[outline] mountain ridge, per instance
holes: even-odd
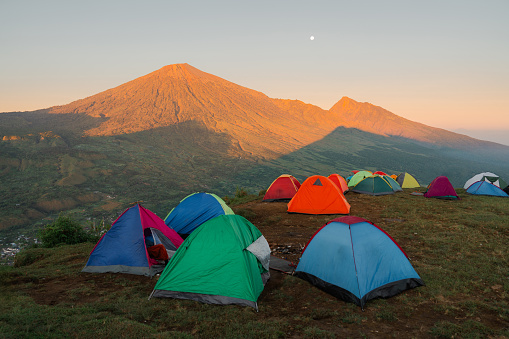
[[[480,140],[406,119],[380,107],[367,103],[361,103],[344,96],[328,110],[297,100],[273,99],[261,92],[244,87],[203,71],[185,63],[165,66],[153,72],[92,96],[63,105],[49,108],[48,112],[52,114],[79,113],[106,120],[98,126],[84,131],[85,136],[104,136],[138,132],[152,128],[168,126],[191,120],[199,121],[215,132],[228,133],[241,149],[255,156],[272,158],[278,155],[287,153],[321,139],[338,127],[356,128],[364,131],[381,135],[401,137],[435,146],[459,148],[464,149],[474,147],[498,147],[496,143]]]

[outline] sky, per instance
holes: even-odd
[[[409,1],[349,0],[314,1],[284,0],[231,1],[215,0],[78,1],[0,0],[0,112],[27,111],[61,105],[102,92],[171,64],[185,63],[235,83],[264,93],[272,98],[297,99],[329,110],[343,96],[380,106],[407,119],[509,145],[509,0],[449,0]]]

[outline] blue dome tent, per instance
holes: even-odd
[[[123,212],[113,223],[111,227],[96,244],[82,272],[97,273],[124,273],[151,276],[164,270],[164,264],[151,256],[150,247],[155,245],[164,246],[168,256],[176,251],[183,241],[177,233],[166,226],[163,220],[149,210],[137,204]]]
[[[395,295],[405,290],[425,285],[423,281],[412,267],[406,254],[392,238],[379,227],[360,217],[348,216],[332,220],[317,231],[309,241],[304,249],[300,260],[295,272],[297,276],[307,281],[328,293],[342,300],[354,303],[363,308],[368,300],[376,298],[387,298]]]
[[[167,226],[171,228],[181,235],[186,236],[190,234],[199,226],[205,222],[215,217],[222,215],[233,215],[234,213],[221,198],[214,194],[210,193],[193,193],[184,198],[176,207],[171,210],[164,220]]]
[[[467,193],[475,195],[497,196],[498,197],[509,197],[509,196],[505,191],[493,184],[487,181],[477,181],[470,185],[466,190]]]

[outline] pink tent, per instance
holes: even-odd
[[[446,176],[438,176],[429,184],[427,190],[424,194],[424,197],[429,198],[452,199],[460,199],[457,194],[449,180]]]

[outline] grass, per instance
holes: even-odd
[[[16,258],[16,266],[0,266],[0,333],[2,338],[65,337],[111,337],[190,338],[195,337],[244,338],[274,338],[297,337],[322,338],[347,337],[395,337],[480,338],[509,336],[509,256],[507,244],[509,239],[509,200],[469,196],[458,190],[462,201],[444,201],[413,196],[406,192],[384,197],[350,196],[354,214],[370,220],[388,232],[408,254],[414,267],[427,285],[390,298],[369,301],[363,312],[358,306],[338,300],[295,277],[275,273],[259,299],[259,312],[247,307],[209,305],[191,301],[170,299],[147,299],[157,279],[129,275],[80,273],[93,244],[89,243],[51,248],[33,248],[22,251]],[[275,230],[280,227],[278,215],[265,215],[265,219]],[[259,213],[241,205],[234,206],[248,217],[253,213],[260,219]],[[311,220],[310,230],[320,226],[324,220],[320,217]],[[241,196],[251,202],[261,199],[258,195]]]

